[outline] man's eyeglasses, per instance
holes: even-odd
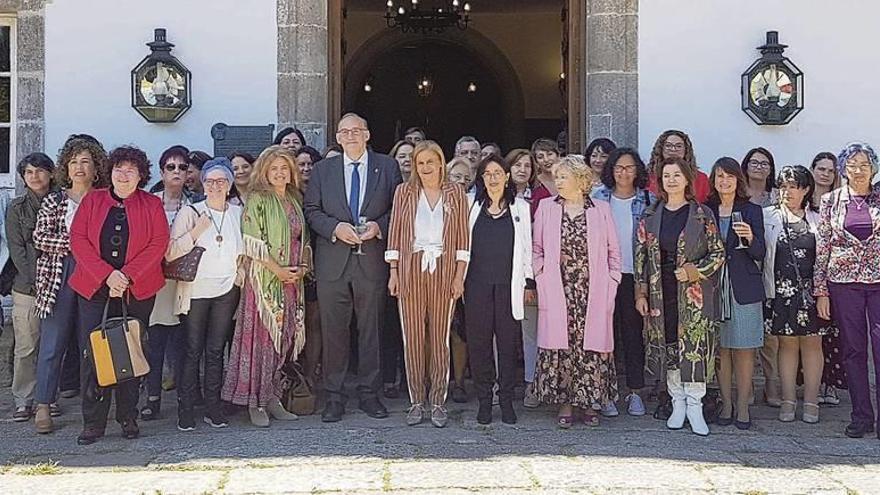
[[[367,130],[363,128],[353,128],[351,129],[338,129],[337,132],[338,135],[346,137],[349,136],[354,136],[356,137],[361,135]]]

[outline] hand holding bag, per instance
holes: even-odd
[[[122,317],[108,318],[110,297],[105,304],[101,324],[89,333],[89,345],[99,387],[108,387],[146,375],[151,371],[144,352],[146,336],[146,327],[139,319],[128,316],[124,296],[122,300]]]
[[[162,265],[165,279],[187,282],[194,282],[200,261],[205,249],[199,246],[195,246],[190,252],[185,255],[171,261],[163,260]],[[198,210],[191,206],[189,206],[198,216]]]

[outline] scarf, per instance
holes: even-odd
[[[254,261],[262,261],[273,260],[281,266],[287,266],[298,263],[302,256],[302,249],[309,244],[308,232],[300,204],[292,195],[288,194],[287,199],[292,204],[295,214],[301,225],[300,251],[292,259],[291,246],[291,227],[287,212],[280,198],[274,193],[251,193],[245,207],[242,223],[244,253]],[[283,283],[262,263],[252,262],[247,274],[256,293],[259,318],[268,330],[276,352],[283,356],[287,353],[282,351],[283,329],[285,309]],[[297,329],[294,334],[294,346],[292,355],[297,357],[304,344],[304,340]],[[302,280],[300,280],[297,295],[300,305],[303,301]],[[296,322],[287,322],[288,325],[296,325]]]

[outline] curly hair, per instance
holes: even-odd
[[[251,173],[250,188],[251,192],[271,193],[274,189],[269,180],[268,173],[270,166],[275,160],[279,159],[283,160],[289,169],[290,177],[290,183],[287,184],[286,191],[301,204],[302,200],[302,179],[296,162],[294,153],[290,150],[279,145],[272,145],[263,150],[253,164],[253,169]]]
[[[675,135],[682,139],[685,145],[685,153],[682,161],[684,165],[689,167],[696,172],[697,166],[692,143],[688,135],[682,131],[672,129],[663,132],[654,143],[648,165],[649,171],[659,177],[662,173],[662,166],[664,165],[663,150],[664,145],[668,137]]]
[[[632,148],[624,147],[614,149],[610,154],[604,165],[600,178],[603,185],[612,190],[616,187],[616,182],[614,178],[614,169],[620,159],[625,156],[629,156],[633,159],[636,169],[636,176],[634,180],[633,186],[638,189],[645,189],[648,184],[648,172],[646,166],[637,151]]]
[[[553,172],[555,178],[558,172],[563,169],[571,173],[580,188],[586,196],[589,196],[595,173],[588,165],[584,156],[577,154],[569,154],[561,159],[554,167]]]
[[[140,179],[138,184],[138,188],[144,188],[151,178],[151,163],[146,154],[140,149],[134,146],[128,145],[124,145],[113,149],[109,154],[107,160],[108,165],[107,170],[111,172],[115,168],[122,163],[127,162],[136,166],[138,170]]]
[[[78,155],[84,152],[88,153],[92,160],[95,170],[95,182],[93,186],[97,188],[106,187],[109,182],[109,170],[107,166],[107,154],[103,146],[96,140],[79,137],[74,137],[66,141],[64,145],[59,151],[55,173],[55,183],[64,188],[68,188],[72,186],[69,176],[69,168],[68,163]]]

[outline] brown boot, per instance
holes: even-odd
[[[36,408],[34,422],[37,433],[42,434],[52,433],[53,429],[53,422],[51,416],[49,405],[45,404],[38,404]]]

